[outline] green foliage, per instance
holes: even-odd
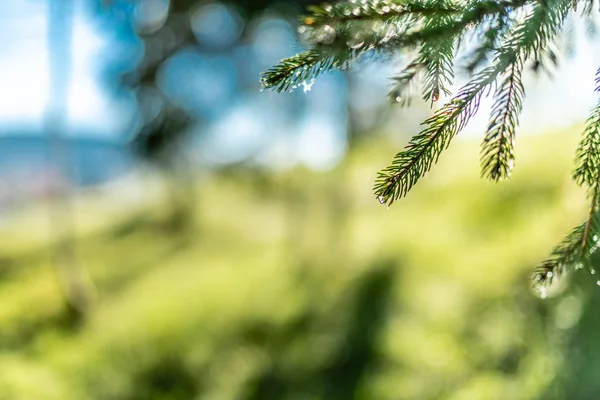
[[[423,123],[424,127],[376,178],[374,192],[380,203],[390,205],[407,194],[418,181],[428,173],[452,140],[477,112],[482,96],[495,87],[493,108],[480,152],[482,176],[496,182],[510,177],[514,164],[514,144],[525,93],[521,78],[526,67],[539,71],[559,62],[552,43],[563,30],[564,21],[571,10],[577,8],[577,0],[468,1],[463,3],[446,0],[368,0],[359,2],[351,0],[332,5],[327,4],[310,8],[311,15],[302,18],[301,32],[311,32],[306,38],[311,51],[282,61],[264,74],[262,80],[265,87],[280,90],[292,89],[306,81],[311,81],[322,72],[335,68],[346,68],[363,53],[386,57],[400,56],[409,58],[403,70],[393,77],[389,97],[391,101],[405,105],[410,103],[411,89],[418,81],[424,101],[436,102],[442,94],[451,95],[450,89],[457,67],[471,74],[470,81]],[[594,240],[600,232],[595,222],[600,188],[600,103],[592,113],[576,156],[575,181],[589,190],[590,206],[588,219],[569,235],[535,271],[534,284],[542,289],[567,270],[585,263],[595,249]],[[464,42],[474,42],[476,47],[460,60],[455,57],[464,47]],[[307,53],[312,57],[308,69],[302,61]],[[591,3],[586,1],[584,13],[589,18]]]
[[[361,207],[370,197],[362,189],[387,142],[367,144],[353,150],[353,156],[344,161],[351,177],[345,181],[344,196],[352,205],[340,227],[334,215],[340,211],[339,201],[327,189],[340,179],[336,172],[320,173],[298,170],[268,177],[279,191],[267,192],[253,173],[221,175],[203,181],[193,222],[196,232],[182,237],[165,230],[161,222],[167,209],[153,181],[139,184],[141,192],[154,194],[136,202],[123,201],[129,194],[112,186],[77,195],[79,251],[97,286],[99,299],[85,325],[68,327],[60,322],[62,295],[44,250],[51,233],[45,229],[44,213],[24,207],[0,232],[0,254],[7,260],[0,265],[0,398],[15,400],[93,400],[166,399],[312,400],[505,399],[508,392],[523,400],[548,399],[543,393],[561,370],[584,386],[598,381],[593,373],[584,384],[572,368],[574,360],[562,345],[577,325],[580,309],[596,310],[598,302],[586,307],[578,291],[553,300],[557,307],[538,301],[521,282],[531,262],[561,233],[555,219],[565,194],[578,195],[578,187],[553,177],[568,174],[570,157],[557,151],[575,142],[568,132],[547,140],[538,136],[523,138],[519,150],[529,157],[520,164],[520,172],[505,188],[479,184],[477,171],[457,167],[466,163],[477,165],[477,142],[458,142],[441,161],[439,172],[389,215],[376,208]],[[280,192],[302,184],[302,197]],[[597,328],[577,342],[596,343]],[[536,225],[528,223],[532,209],[538,217]],[[537,151],[541,148],[557,156],[549,158]],[[334,246],[341,234],[346,248]],[[589,399],[566,394],[562,399]],[[428,240],[414,240],[432,233]]]

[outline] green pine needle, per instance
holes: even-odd
[[[302,22],[307,25],[329,25],[355,21],[368,21],[398,19],[410,14],[434,14],[440,12],[439,8],[426,7],[426,5],[418,1],[415,1],[409,4],[403,1],[389,0],[390,1],[364,2],[359,3],[353,2],[341,2],[333,4],[323,4],[316,6],[310,6],[307,8],[311,15],[300,18]],[[451,13],[459,12],[457,8],[449,8],[444,11]]]
[[[514,149],[515,133],[524,97],[524,90],[521,79],[523,65],[519,56],[505,72],[503,81],[498,87],[494,96],[494,104],[492,110],[492,114],[486,135],[483,142],[481,152],[481,159],[482,175],[491,180],[496,181],[510,177],[514,162]]]
[[[591,116],[588,118],[582,139],[577,148],[575,160],[576,167],[573,173],[573,178],[575,182],[581,186],[586,185],[589,189],[598,185],[598,172],[600,168],[600,100],[592,111]]]
[[[435,102],[439,100],[441,91],[446,95],[451,95],[450,87],[454,78],[453,66],[454,62],[454,37],[442,37],[424,42],[421,48],[420,53],[421,57],[419,62],[425,66],[424,74],[423,95],[424,100]],[[442,14],[438,14],[427,19],[425,23],[424,29],[435,29],[436,27],[445,25],[451,22],[451,16]],[[439,4],[440,6],[445,7],[446,0],[432,0],[432,4]]]
[[[522,8],[532,0],[495,1],[491,0],[476,2],[465,8],[443,6],[438,2],[406,4],[387,0],[371,0],[362,2],[358,5],[354,3],[339,3],[335,6],[324,5],[313,9],[316,14],[303,18],[305,25],[301,26],[301,30],[306,35],[311,49],[305,52],[283,60],[262,75],[261,82],[265,89],[274,89],[279,92],[290,90],[304,82],[313,80],[326,71],[345,68],[361,54],[369,52],[385,56],[393,56],[400,52],[422,46],[429,46],[434,41],[447,41],[441,46],[446,55],[438,64],[434,66],[434,70],[443,71],[447,80],[440,78],[443,83],[452,78],[449,72],[451,68],[447,50],[465,31],[481,24],[498,14],[503,14]],[[394,18],[382,19],[377,10],[380,3],[382,7],[391,7],[396,4]],[[360,20],[352,13],[347,16],[348,4],[352,4],[360,9]],[[429,94],[434,95],[433,86]],[[340,12],[347,18],[340,18]],[[430,23],[433,19],[438,23]],[[440,90],[445,86],[440,84]]]
[[[583,244],[587,222],[574,228],[568,236],[558,245],[551,252],[550,257],[541,263],[534,271],[532,279],[537,290],[542,290],[546,287],[551,285],[563,275],[569,267],[573,266],[577,269],[583,268],[584,263],[587,259],[585,256],[585,250]]]
[[[278,90],[276,92],[289,91],[297,87],[303,83],[316,78],[321,73],[329,71],[336,67],[342,67],[344,61],[339,57],[326,57],[316,51],[311,50],[283,60],[276,66],[263,73],[261,80],[263,87]]]
[[[590,257],[597,251],[600,244],[598,242],[600,230],[600,217],[598,209],[599,192],[599,187],[597,184],[591,195],[591,202],[590,209],[587,220],[582,224],[578,226],[557,246],[552,251],[549,258],[544,261],[535,269],[532,279],[536,288],[540,290],[550,285],[564,274],[572,269],[581,269],[587,266],[593,274],[595,272],[589,264]]]
[[[448,146],[456,133],[462,130],[471,117],[477,112],[479,101],[485,90],[495,80],[495,68],[488,68],[480,73],[470,82],[462,88],[456,96],[433,116],[424,122],[426,128],[412,139],[403,151],[396,155],[391,165],[379,173],[375,183],[374,190],[375,194],[381,203],[390,205],[400,197],[404,197],[420,178],[426,174],[442,153]]]

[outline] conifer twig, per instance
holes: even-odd
[[[380,172],[375,183],[374,190],[380,203],[390,205],[397,199],[406,195],[419,179],[428,172],[444,150],[448,147],[453,136],[464,127],[469,120],[477,111],[479,104],[479,100],[485,90],[493,81],[495,77],[495,68],[488,68],[461,89],[455,97],[424,123],[426,127],[422,132],[411,139],[405,150],[397,154],[389,167]]]
[[[482,175],[496,181],[510,176],[514,163],[514,150],[515,132],[518,122],[519,114],[522,108],[522,103],[524,96],[524,90],[521,80],[521,75],[523,66],[519,56],[517,57],[504,74],[504,79],[495,93],[492,115],[482,147],[481,154],[481,161]]]
[[[262,75],[262,86],[280,91],[293,89],[327,71],[347,67],[356,59],[367,53],[382,57],[417,53],[393,79],[389,99],[406,105],[410,100],[409,89],[416,82],[420,82],[422,97],[427,101],[437,101],[442,93],[449,95],[456,67],[456,53],[468,37],[475,37],[477,46],[466,58],[466,68],[473,76],[451,99],[423,123],[423,127],[393,159],[390,165],[377,175],[373,191],[380,203],[389,205],[407,194],[422,177],[428,173],[455,136],[461,131],[478,110],[482,96],[495,87],[492,111],[480,153],[482,175],[495,181],[510,177],[514,162],[514,142],[525,94],[522,78],[524,68],[529,64],[536,71],[558,62],[558,55],[553,45],[554,38],[562,31],[566,15],[577,6],[578,0],[488,0],[459,3],[451,0],[382,0],[351,0],[309,8],[312,14],[302,19],[310,47],[308,51],[283,60]],[[590,204],[587,220],[572,231],[534,271],[535,287],[544,288],[571,268],[585,265],[598,246],[597,240],[600,233],[600,100],[592,111],[576,153],[574,181],[587,188]],[[589,19],[593,2],[585,0],[584,16]],[[596,91],[600,93],[600,69],[596,75]],[[487,61],[491,64],[479,70]]]
[[[534,277],[537,286],[542,287],[552,283],[554,279],[563,274],[566,269],[573,267],[582,266],[588,262],[590,256],[598,247],[597,240],[600,233],[599,226],[599,212],[598,208],[600,193],[600,102],[599,100],[587,121],[582,139],[577,147],[575,161],[576,167],[573,173],[573,180],[579,185],[588,188],[590,201],[590,205],[587,220],[579,226],[558,246],[552,252],[549,259],[541,263],[536,270]],[[600,91],[600,69],[596,75],[596,91]]]

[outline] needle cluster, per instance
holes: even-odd
[[[281,91],[292,90],[333,69],[345,69],[364,54],[390,58],[398,55],[408,60],[404,68],[391,78],[389,97],[392,102],[407,105],[416,92],[425,101],[433,103],[446,96],[446,102],[432,116],[422,123],[423,127],[377,176],[374,187],[374,194],[381,204],[390,205],[407,194],[432,168],[452,140],[478,111],[482,96],[493,92],[493,106],[480,151],[482,176],[494,182],[509,178],[515,163],[514,151],[516,135],[526,93],[521,79],[527,67],[536,71],[558,61],[554,43],[563,30],[566,18],[571,10],[577,10],[577,2],[583,2],[583,17],[588,17],[592,11],[592,2],[586,0],[350,0],[310,7],[310,14],[301,18],[300,32],[309,47],[307,51],[283,60],[262,75],[261,80],[265,88]],[[588,189],[590,206],[588,218],[568,235],[536,269],[532,277],[537,288],[543,288],[571,268],[583,266],[597,247],[596,243],[600,234],[600,102],[593,109],[577,151],[573,179]],[[450,91],[458,67],[470,74],[470,81],[454,94]],[[600,91],[600,70],[596,80],[596,91]],[[419,85],[421,90],[410,90]],[[456,55],[467,53],[459,59]]]

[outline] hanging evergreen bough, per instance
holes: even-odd
[[[521,79],[525,66],[536,70],[558,62],[553,43],[562,30],[567,14],[577,8],[578,0],[468,0],[464,2],[455,0],[351,0],[309,8],[310,15],[303,17],[300,32],[310,46],[308,51],[283,60],[262,75],[261,82],[265,88],[286,91],[311,84],[320,74],[335,69],[344,69],[363,54],[370,54],[382,58],[400,55],[413,58],[396,76],[391,77],[390,101],[409,105],[415,84],[421,84],[421,97],[426,101],[437,102],[442,95],[451,96],[450,88],[457,67],[461,67],[473,77],[432,116],[423,123],[424,127],[377,177],[374,187],[374,194],[381,204],[390,205],[407,194],[422,176],[427,174],[453,139],[477,112],[482,97],[495,88],[489,125],[481,147],[481,175],[493,181],[509,178],[513,167],[515,135],[525,94]],[[588,218],[568,235],[535,270],[532,278],[534,285],[545,297],[547,286],[571,269],[589,268],[590,255],[599,247],[600,222],[600,100],[589,118],[576,155],[576,167],[572,177],[579,185],[588,188],[590,204]],[[456,55],[469,38],[469,54],[458,62]],[[583,17],[589,19],[593,2],[584,0]],[[596,76],[596,91],[600,93],[600,69]]]
[[[496,181],[510,177],[514,162],[514,150],[515,133],[524,95],[524,89],[521,82],[522,64],[518,56],[504,73],[504,77],[494,96],[494,103],[491,117],[487,132],[482,145],[481,154],[481,161],[482,175]]]

